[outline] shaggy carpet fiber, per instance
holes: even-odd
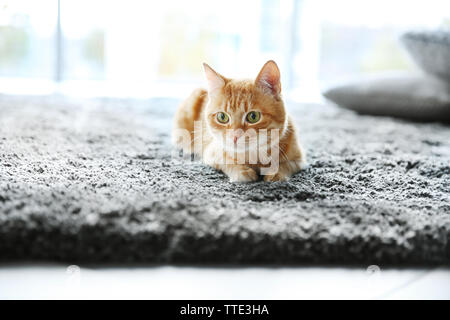
[[[72,262],[217,263],[246,263],[285,264],[310,263],[355,264],[449,264],[450,258],[450,127],[440,124],[425,124],[380,117],[364,116],[328,105],[287,105],[298,126],[301,140],[308,153],[310,167],[287,182],[239,184],[230,183],[225,175],[197,161],[175,157],[170,145],[171,120],[178,101],[169,99],[135,100],[106,99],[80,100],[57,97],[0,96],[0,260],[46,260]]]

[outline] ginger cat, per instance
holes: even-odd
[[[232,182],[246,182],[257,181],[262,174],[264,181],[281,181],[286,180],[293,174],[301,170],[306,163],[304,154],[298,142],[294,125],[291,119],[286,113],[281,94],[280,72],[275,62],[271,60],[264,65],[255,80],[234,80],[226,78],[215,71],[208,64],[203,64],[209,90],[197,89],[180,105],[175,116],[174,129],[172,137],[175,145],[182,148],[185,153],[193,153],[201,157],[203,162],[227,174]]]

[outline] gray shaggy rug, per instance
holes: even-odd
[[[420,265],[450,262],[450,127],[439,124],[421,124],[388,118],[363,116],[331,106],[287,104],[299,128],[301,140],[308,152],[310,167],[292,178],[289,182],[240,184],[229,183],[225,175],[201,163],[172,157],[170,142],[171,117],[179,101],[168,99],[136,100],[115,100],[111,99],[77,100],[58,97],[40,97],[0,96],[0,260],[45,260],[74,262],[215,263],[246,263],[283,264],[311,263],[354,264],[397,264]]]

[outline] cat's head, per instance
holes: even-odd
[[[280,72],[275,62],[271,60],[264,65],[255,80],[234,80],[226,78],[215,71],[205,63],[204,70],[208,85],[208,92],[209,100],[205,114],[207,126],[212,136],[228,150],[244,151],[248,148],[254,148],[257,144],[258,136],[262,142],[262,135],[274,129],[278,129],[280,136],[285,129],[287,117],[281,95]]]

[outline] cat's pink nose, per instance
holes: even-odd
[[[243,134],[242,130],[235,130],[232,135],[233,136],[233,140],[234,144],[236,144],[238,140],[242,135],[243,137],[244,132]]]
[[[234,144],[236,144],[238,140],[242,135],[243,134],[235,134],[233,138]]]

